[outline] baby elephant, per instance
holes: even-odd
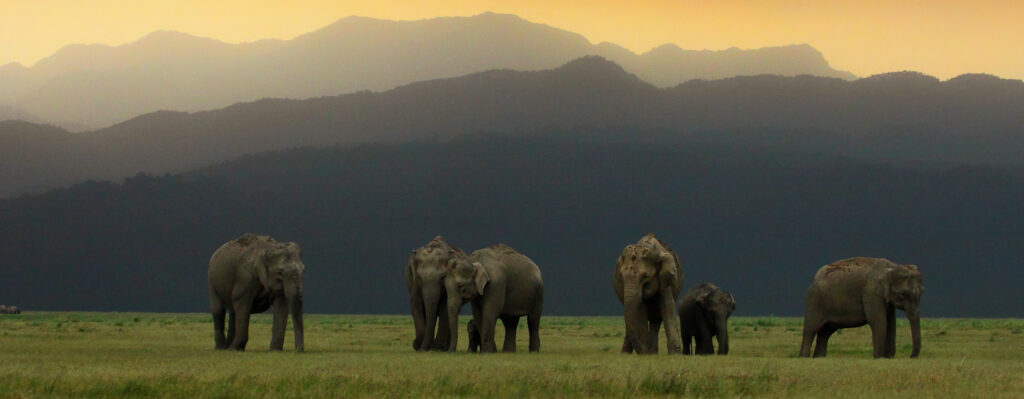
[[[481,344],[479,329],[478,325],[475,319],[471,319],[467,325],[468,340],[469,344],[468,351],[472,353],[476,353],[480,350]]]
[[[678,305],[678,309],[683,346],[683,354],[690,354],[691,339],[695,340],[695,347],[694,354],[705,355],[715,354],[712,342],[712,336],[717,336],[718,344],[718,355],[727,355],[729,350],[727,321],[731,313],[735,308],[735,301],[732,295],[712,283],[703,283],[693,288],[683,297]]]

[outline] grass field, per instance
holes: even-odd
[[[796,318],[733,318],[730,323],[731,353],[727,357],[641,356],[619,354],[623,329],[621,317],[547,317],[542,320],[542,353],[527,354],[525,325],[520,327],[518,354],[473,355],[465,352],[465,332],[461,330],[459,354],[412,352],[412,328],[410,316],[306,315],[306,353],[291,353],[291,333],[286,339],[286,352],[269,353],[270,317],[265,314],[254,317],[249,349],[245,353],[214,351],[210,316],[203,314],[101,313],[30,313],[19,315],[0,315],[0,397],[521,397],[826,397],[831,398],[854,397],[1021,397],[1024,387],[1024,320],[925,319],[922,323],[923,347],[920,359],[909,360],[910,333],[904,319],[897,329],[897,359],[872,360],[868,328],[844,330],[832,338],[828,359],[797,359],[801,320]],[[499,322],[497,342],[500,348],[502,329]]]

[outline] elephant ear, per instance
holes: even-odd
[[[271,284],[268,267],[269,267],[267,260],[267,250],[259,250],[254,253],[249,255],[247,261],[249,267],[257,277],[264,288],[271,289]]]
[[[729,294],[731,306],[731,311],[734,311],[736,308],[736,303],[734,298],[732,294],[731,293]]]
[[[490,279],[490,277],[483,265],[479,262],[473,262],[475,273],[474,280],[478,294],[483,295],[483,291]]]
[[[677,257],[669,251],[664,251],[659,254],[660,265],[659,276],[663,284],[671,287],[676,288],[680,285],[681,277],[680,266]]]
[[[411,252],[414,254],[409,257],[405,271],[405,276],[408,289],[411,295],[414,293],[415,287],[419,285],[417,273],[416,275],[415,270],[415,257],[416,249]]]
[[[890,269],[887,269],[878,276],[875,281],[875,293],[887,303],[891,303],[891,286],[893,282],[893,278],[894,270]]]
[[[283,244],[279,244],[266,249],[262,254],[264,256],[257,257],[255,268],[262,284],[268,289],[274,291],[278,290],[282,288],[279,280],[275,276],[275,272],[274,268],[278,267],[278,263],[293,249],[289,245]]]

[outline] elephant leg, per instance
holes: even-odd
[[[887,327],[886,331],[885,348],[884,357],[891,358],[895,357],[895,309],[893,305],[889,305],[887,308],[886,323]]]
[[[275,298],[273,304],[273,318],[272,335],[269,350],[274,351],[279,351],[283,350],[284,340],[286,332],[288,311],[287,301],[283,298]]]
[[[624,336],[622,347],[621,349],[621,353],[629,354],[633,353],[634,349],[628,337],[629,336]]]
[[[884,357],[886,352],[887,332],[889,328],[884,310],[881,310],[879,315],[869,318],[868,323],[871,329],[873,352],[873,357],[876,358]]]
[[[817,342],[814,353],[814,357],[825,357],[827,354],[827,348],[829,339],[831,335],[839,329],[830,324],[826,324],[826,325],[819,329],[816,335],[817,337]]]
[[[705,355],[710,355],[714,354],[713,338],[711,332],[703,332],[700,338],[699,350],[698,354]]]
[[[686,355],[691,354],[691,342],[694,336],[690,334],[686,331],[684,329],[681,334],[682,334],[682,353]]]
[[[413,343],[413,349],[418,351],[423,340],[425,328],[425,310],[421,293],[417,290],[415,290],[410,293],[410,306],[411,312],[414,322],[415,335]]]
[[[529,336],[529,352],[538,352],[540,348],[539,328],[541,315],[539,307],[535,311],[527,315],[527,319]]]
[[[494,340],[497,317],[496,312],[484,311],[479,324],[481,340],[481,353],[492,353],[496,352],[496,345]]]
[[[801,346],[799,354],[800,357],[811,357],[811,349],[814,339],[818,332],[823,327],[823,323],[815,317],[811,316],[809,311],[805,318],[803,328],[803,334]]]
[[[446,309],[438,309],[438,315],[439,321],[437,325],[437,332],[432,349],[439,351],[447,351],[448,349],[450,338],[450,324],[448,319],[449,315]],[[447,305],[447,300],[446,295],[442,295],[442,299],[440,303]]]
[[[529,352],[539,352],[540,346],[539,329],[543,306],[543,290],[540,290],[534,304],[533,308],[530,313],[528,313],[527,318],[529,337]]]
[[[516,333],[519,321],[519,317],[515,316],[507,316],[501,318],[503,324],[505,329],[505,334],[502,352],[516,352]]]
[[[226,337],[225,338],[225,342],[229,345],[234,342],[236,324],[235,319],[236,321],[235,312],[232,310],[228,312],[227,329]]]
[[[659,336],[661,328],[662,322],[661,320],[653,320],[649,322],[649,329],[648,346],[650,353],[654,354],[658,354],[658,346]]]
[[[211,308],[211,312],[213,319],[215,334],[215,349],[225,349],[228,347],[224,334],[224,328],[226,309],[219,299],[212,299]]]
[[[695,322],[695,331],[694,335],[695,341],[695,349],[694,353],[698,355],[703,355],[712,354],[713,352],[711,337],[711,330],[710,325],[706,317],[703,313],[698,313]]]
[[[251,302],[235,302],[237,303],[234,314],[232,315],[235,320],[235,333],[234,338],[230,346],[230,349],[244,351],[248,340],[248,331],[251,313]]]

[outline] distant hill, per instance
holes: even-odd
[[[967,75],[943,82],[918,73],[893,73],[852,81],[808,76],[788,77],[768,75],[690,82],[668,89],[657,88],[601,57],[584,57],[552,70],[526,72],[495,70],[455,78],[418,82],[381,93],[367,92],[302,100],[266,99],[198,113],[160,112],[147,114],[113,126],[68,138],[47,136],[28,143],[22,124],[0,124],[0,176],[18,176],[0,182],[0,197],[93,179],[118,179],[141,171],[152,173],[179,172],[250,153],[295,147],[363,143],[391,143],[492,132],[529,135],[550,127],[632,127],[665,131],[658,141],[748,143],[891,162],[921,164],[1019,164],[1024,143],[1024,82],[981,75]]]
[[[399,144],[291,150],[248,156],[183,175],[167,176],[136,175],[120,184],[88,182],[65,189],[0,202],[0,296],[29,310],[206,311],[205,269],[210,255],[221,243],[250,231],[301,243],[306,265],[307,312],[366,313],[406,313],[409,305],[402,275],[409,251],[439,234],[467,251],[502,241],[531,257],[544,271],[546,314],[620,314],[621,308],[611,289],[612,269],[622,247],[653,231],[680,254],[687,287],[710,280],[733,292],[741,315],[800,315],[804,293],[815,270],[828,262],[854,256],[875,256],[920,265],[927,289],[921,307],[925,317],[1024,317],[1020,248],[1024,247],[1024,168],[963,167],[920,170],[764,147],[702,143],[652,144],[636,137],[657,137],[662,132],[627,129],[554,129],[534,137],[484,137]]]
[[[513,15],[487,13],[471,17],[452,17],[400,22],[359,17],[347,17],[323,28],[289,40],[268,40],[236,45],[176,32],[157,31],[129,44],[116,46],[71,44],[28,68],[15,63],[0,67],[0,102],[28,110],[44,119],[102,127],[142,114],[161,110],[200,111],[263,98],[303,98],[342,94],[362,90],[385,90],[416,81],[459,76],[494,69],[535,70],[553,68],[585,55],[601,55],[624,65],[626,69],[659,86],[670,86],[697,78],[708,79],[766,73],[786,75],[808,74],[849,79],[854,76],[830,68],[821,53],[806,45],[747,50],[685,51],[669,44],[639,55],[609,43],[595,45],[579,34],[527,21]]]

